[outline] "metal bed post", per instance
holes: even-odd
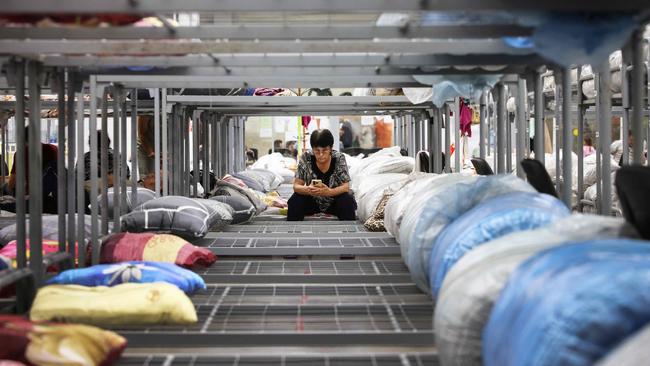
[[[121,224],[120,217],[127,205],[127,148],[128,144],[127,137],[127,107],[126,98],[127,94],[125,88],[120,88],[121,115],[120,138],[120,148],[118,152],[116,145],[116,150],[120,158],[120,165],[119,167],[120,179],[119,183],[120,187],[120,197],[118,215],[115,221],[114,225],[116,225],[115,232],[121,232]],[[131,199],[134,204],[133,207],[135,207],[135,202],[132,195]]]
[[[190,163],[190,123],[190,110],[186,110],[183,121],[184,148],[184,162],[183,185],[183,195],[190,198],[190,184],[191,186],[190,177],[191,166]],[[194,116],[191,120],[195,120]]]
[[[101,139],[100,159],[102,164],[100,172],[102,184],[101,193],[101,200],[103,209],[101,212],[101,232],[103,236],[108,234],[109,221],[108,214],[108,197],[107,193],[108,187],[108,111],[108,93],[112,91],[107,85],[103,90],[101,104],[101,128],[102,132]],[[113,106],[113,118],[116,119],[116,110]],[[98,197],[90,195],[90,199],[93,200]],[[93,181],[98,177],[90,176]],[[115,91],[113,96],[115,99]],[[115,197],[113,195],[113,203]]]
[[[485,160],[486,156],[486,139],[488,131],[487,118],[487,94],[485,91],[481,94],[480,103],[480,127],[479,154],[480,158]]]
[[[76,196],[75,171],[76,139],[76,128],[77,124],[75,120],[75,97],[76,75],[68,70],[67,75],[67,100],[66,115],[68,152],[67,159],[67,212],[68,216],[67,225],[68,252],[74,260],[76,258],[75,243],[77,242],[76,237],[76,199],[84,199]]]
[[[516,162],[517,166],[516,171],[519,178],[525,178],[525,174],[518,164],[526,157],[525,145],[527,136],[526,131],[526,83],[525,79],[520,76],[518,79],[516,103],[516,120],[517,122],[515,136],[516,134]]]
[[[230,173],[227,168],[227,158],[228,142],[227,127],[226,123],[227,117],[225,116],[218,121],[220,129],[220,147],[219,149],[221,173],[222,176],[228,173]]]
[[[418,115],[415,115],[413,120],[414,124],[414,132],[415,136],[414,143],[414,149],[413,153],[415,154],[419,151],[421,150],[421,123],[420,119]]]
[[[571,107],[571,99],[572,95],[571,88],[571,81],[570,68],[566,68],[561,72],[562,88],[562,111],[563,135],[562,139],[563,151],[562,165],[563,173],[563,180],[562,199],[570,210],[572,207],[572,196],[573,192],[572,187],[572,142],[573,138],[572,134]]]
[[[601,72],[599,72],[598,95],[600,105],[599,118],[599,125],[600,141],[599,146],[601,157],[601,161],[602,167],[601,171],[602,185],[600,197],[600,213],[607,216],[611,215],[611,182],[609,150],[611,143],[611,107],[612,103],[611,98],[611,73],[609,67],[609,62],[605,61],[601,68]]]
[[[180,136],[177,135],[176,117],[177,109],[177,105],[172,105],[171,111],[167,125],[167,131],[168,150],[168,183],[168,195],[176,195],[176,161],[177,157],[176,148],[177,141],[179,140]]]
[[[627,165],[631,164],[629,147],[628,142],[628,133],[631,129],[630,122],[630,78],[629,80],[630,75],[628,71],[629,62],[625,58],[627,56],[624,51],[623,61],[621,69],[621,91],[623,112],[622,125],[620,125],[619,138],[621,140],[623,152],[622,157],[622,161],[623,165]]]
[[[198,111],[194,111],[194,117],[192,121],[192,131],[193,153],[192,157],[193,169],[192,181],[193,191],[193,197],[198,197],[197,191],[198,193],[199,169],[199,134],[199,116],[202,120],[205,113],[202,114]]]
[[[577,141],[577,146],[576,148],[578,157],[577,178],[577,187],[578,209],[579,212],[583,212],[583,207],[581,201],[584,194],[584,155],[583,151],[584,129],[584,119],[586,110],[584,94],[582,93],[581,68],[580,64],[577,68],[577,124],[578,132]]]
[[[601,163],[602,159],[602,154],[604,153],[610,155],[610,148],[611,147],[607,146],[603,148],[601,142],[600,126],[603,118],[602,113],[601,98],[599,98],[600,79],[600,75],[597,71],[593,74],[595,86],[597,91],[597,95],[595,100],[595,104],[598,123],[597,139],[598,143],[596,157],[596,175],[598,178],[596,182],[597,194],[598,201],[595,203],[598,213],[602,212],[601,211],[600,207],[602,192],[602,167]],[[596,69],[596,67],[592,64],[592,68]]]
[[[41,70],[41,65],[35,61],[28,61],[27,66],[29,97],[29,108],[30,112],[29,119],[28,153],[29,159],[29,175],[28,179],[29,193],[29,212],[30,216],[29,225],[30,253],[29,265],[34,275],[37,286],[41,285],[44,279],[42,244],[42,206],[43,202],[42,191],[42,162],[43,158],[41,144],[41,123],[40,87],[39,78]]]
[[[497,138],[496,137],[497,148],[495,154],[497,157],[497,173],[500,174],[506,173],[505,159],[506,147],[506,108],[505,104],[506,100],[506,91],[503,83],[499,82],[496,87],[497,91],[497,124],[496,128]]]
[[[451,164],[451,115],[448,104],[444,103],[439,113],[440,115],[440,120],[439,125],[441,129],[444,121],[445,135],[445,155],[444,157],[445,161],[444,168],[444,172],[448,173],[452,173]]]
[[[26,216],[27,210],[25,197],[26,169],[26,159],[27,151],[25,151],[26,143],[28,138],[25,134],[25,62],[21,60],[15,62],[16,84],[16,114],[14,119],[16,126],[16,152],[14,155],[16,170],[15,168],[16,180],[15,192],[16,196],[16,227],[17,249],[17,266],[19,270],[27,266],[26,245]]]
[[[76,151],[77,159],[77,220],[77,238],[78,252],[78,267],[85,267],[87,262],[86,255],[85,220],[86,205],[85,198],[85,189],[84,182],[85,174],[84,159],[85,141],[84,134],[85,124],[84,101],[84,87],[82,82],[81,91],[77,95],[77,147]]]
[[[99,263],[100,248],[98,244],[98,206],[96,198],[98,190],[97,171],[98,166],[97,151],[98,147],[97,134],[97,79],[96,75],[90,75],[90,114],[89,125],[90,147],[91,164],[90,171],[91,192],[90,196],[91,212],[91,240],[90,240],[92,251],[92,264],[94,265]]]
[[[167,109],[167,89],[162,87],[161,92],[161,102],[162,124],[162,158],[161,162],[162,166],[162,184],[163,196],[167,196],[169,193],[168,164],[169,157],[168,150],[168,132]]]
[[[647,104],[646,107],[648,108],[647,111],[650,111],[650,59],[645,62],[645,66],[646,76],[648,80],[647,82],[646,89]],[[650,147],[650,126],[646,125],[646,140],[649,147]],[[646,159],[646,166],[650,166],[650,159]],[[650,113],[646,113],[646,116],[648,116],[648,123],[650,123]],[[647,45],[650,47],[650,44]],[[645,42],[646,44],[649,42]]]
[[[553,142],[555,146],[555,165],[556,169],[555,174],[555,184],[558,191],[560,190],[561,161],[560,156],[561,145],[560,138],[560,128],[562,117],[561,107],[562,93],[563,93],[561,80],[558,76],[562,73],[556,68],[553,73],[555,82],[554,98],[555,104],[554,113],[555,117],[553,127]]]
[[[430,137],[430,171],[433,173],[438,173],[442,170],[441,163],[441,155],[440,136],[441,116],[440,109],[434,106],[433,113],[430,120],[430,129],[429,133]]]
[[[66,111],[65,94],[65,69],[58,69],[56,75],[58,87],[58,102],[57,147],[58,147],[57,162],[57,201],[58,223],[58,230],[59,252],[67,252],[66,239],[66,204],[67,200],[66,193],[66,181],[65,156],[65,146],[66,144],[65,133]],[[3,160],[6,156],[6,135],[3,135]],[[4,160],[2,166],[4,169]],[[6,126],[4,130],[6,133]]]
[[[409,134],[409,152],[408,156],[415,157],[417,147],[416,144],[417,138],[414,118],[412,114],[408,114]]]
[[[131,89],[131,118],[130,123],[131,139],[130,143],[131,149],[131,200],[134,207],[137,205],[138,199],[138,194],[137,185],[139,173],[138,168],[137,135],[138,106],[137,89]]]
[[[393,146],[398,146],[399,130],[399,126],[397,122],[396,116],[391,116],[391,117],[393,120]]]
[[[230,149],[228,151],[229,172],[234,172],[235,167],[234,164],[234,155],[235,155],[233,151],[235,138],[234,123],[233,117],[229,117],[227,124],[228,128],[228,140],[230,144],[228,145],[232,144]]]
[[[214,118],[210,120],[211,131],[210,138],[212,142],[211,145],[211,166],[212,170],[219,179],[218,173],[219,169],[219,157],[218,150],[220,146],[219,139],[218,131],[219,127],[219,120],[222,118],[218,113]]]
[[[632,135],[634,136],[632,165],[642,165],[644,138],[645,134],[643,120],[643,83],[644,79],[643,40],[643,29],[637,31],[633,34],[632,43],[632,63],[633,67],[632,72],[631,88],[632,108]]]
[[[161,169],[161,153],[160,149],[161,145],[160,122],[160,89],[156,88],[154,97],[154,145],[155,143],[154,152],[154,160],[155,188],[156,196],[160,197],[161,189],[161,175],[160,177]]]
[[[202,152],[202,163],[201,167],[202,175],[202,181],[201,183],[205,191],[206,185],[207,180],[208,182],[208,177],[207,172],[209,167],[208,158],[209,160],[208,135],[208,130],[209,132],[208,126],[210,119],[213,118],[212,113],[208,113],[207,118],[201,121],[201,127],[202,135],[201,133],[202,147],[203,147]]]
[[[173,130],[175,131],[173,140],[174,142],[174,164],[173,168],[174,176],[174,186],[173,195],[181,195],[183,166],[184,157],[183,156],[183,143],[185,139],[185,135],[183,129],[183,117],[185,112],[183,107],[180,105],[175,105],[174,108]]]
[[[113,178],[113,197],[112,201],[113,205],[113,233],[119,232],[120,218],[121,211],[120,210],[121,194],[120,179],[121,175],[120,170],[120,122],[122,111],[121,99],[122,97],[122,88],[116,84],[113,89],[114,93],[113,98],[113,148],[113,170],[112,174]],[[108,143],[104,146],[102,142],[102,150],[109,148]],[[105,131],[102,135],[102,139],[109,134]]]
[[[455,157],[454,161],[455,167],[456,172],[462,172],[461,160],[462,150],[461,145],[460,122],[460,115],[459,110],[460,104],[458,96],[457,98],[454,98],[453,109],[454,107],[454,125],[453,123],[454,129],[455,151]]]
[[[545,132],[544,109],[543,80],[540,72],[536,71],[534,75],[534,97],[535,105],[534,109],[535,117],[535,122],[534,147],[535,159],[539,161],[543,164],[545,164]]]
[[[513,149],[512,140],[513,124],[516,120],[516,116],[510,113],[506,107],[506,137],[507,135],[506,144],[506,172],[508,173],[512,172],[512,157]],[[506,85],[506,105],[507,107],[507,102],[512,96],[512,88],[508,85]]]

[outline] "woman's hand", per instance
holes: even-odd
[[[333,189],[330,188],[324,185],[321,186],[311,187],[310,193],[314,196],[323,197],[329,197],[333,196]]]

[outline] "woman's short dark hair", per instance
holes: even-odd
[[[312,132],[310,139],[312,149],[318,147],[323,147],[321,148],[329,147],[333,147],[334,139],[332,133],[327,129],[319,129]]]

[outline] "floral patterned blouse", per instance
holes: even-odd
[[[334,164],[334,168],[329,181],[322,181],[330,188],[335,188],[344,184],[350,181],[350,178],[346,161],[344,155],[338,152],[333,150],[331,164]],[[310,185],[313,178],[314,179],[318,179],[318,175],[314,170],[315,155],[311,151],[307,151],[302,156],[298,165],[295,178],[304,181],[306,185]],[[314,197],[321,212],[325,212],[334,200],[334,197]]]

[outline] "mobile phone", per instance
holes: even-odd
[[[314,186],[320,185],[322,184],[322,180],[318,179],[315,179],[311,180],[311,185]]]

